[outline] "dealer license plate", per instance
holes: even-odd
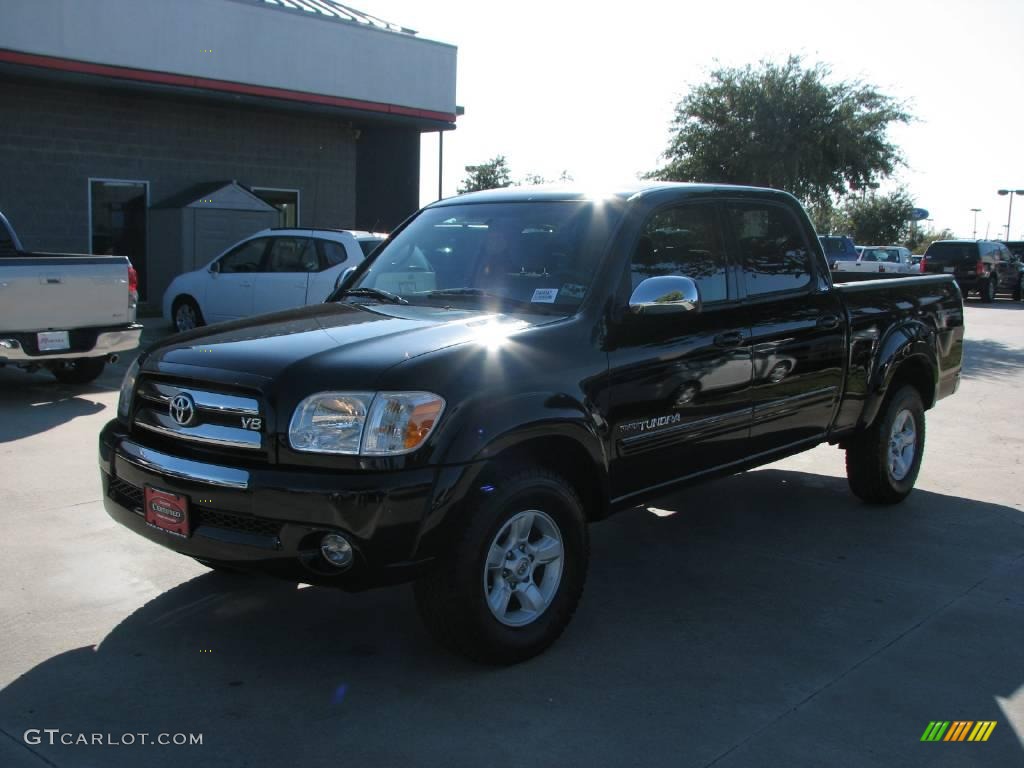
[[[70,346],[68,331],[52,331],[48,332],[39,332],[37,335],[37,344],[40,352],[49,351],[67,350]]]
[[[145,520],[151,526],[167,533],[181,537],[186,538],[190,535],[189,526],[189,502],[186,496],[146,486],[145,491]]]

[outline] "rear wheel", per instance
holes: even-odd
[[[191,297],[185,296],[175,300],[172,312],[172,316],[175,329],[179,332],[190,330],[201,326],[205,324],[201,311],[195,301]]]
[[[50,370],[59,382],[66,384],[85,384],[93,381],[101,375],[105,367],[106,360],[103,356],[95,358],[77,358],[57,364]]]
[[[991,279],[982,283],[979,289],[979,296],[981,301],[985,303],[990,303],[995,300],[996,292],[996,281]]]
[[[884,410],[870,427],[846,448],[846,465],[849,485],[854,494],[866,502],[874,504],[893,504],[902,501],[912,490],[920,469],[925,439],[925,419],[923,405],[918,391],[914,387],[906,386],[897,391],[887,403]]]
[[[538,468],[525,469],[482,499],[469,516],[462,534],[437,569],[415,583],[416,603],[425,625],[439,643],[453,651],[486,663],[509,664],[523,661],[542,652],[558,638],[571,619],[582,593],[588,560],[588,538],[582,504],[573,487],[561,477]]]

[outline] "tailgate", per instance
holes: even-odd
[[[951,274],[957,276],[965,276],[975,274],[979,258],[977,246],[972,243],[948,243],[942,242],[931,245],[924,256],[925,266],[924,272],[928,274]]]
[[[128,258],[115,256],[53,256],[41,254],[0,259],[0,331],[69,330],[79,328],[122,325],[130,322],[129,305]]]

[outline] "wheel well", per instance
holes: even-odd
[[[897,392],[901,386],[908,385],[915,387],[920,394],[925,410],[929,409],[935,404],[935,381],[930,367],[920,359],[910,359],[900,364],[894,374],[888,388],[889,394]]]
[[[534,438],[507,448],[492,458],[490,472],[497,476],[507,476],[518,468],[528,465],[539,466],[557,473],[572,485],[582,501],[585,515],[589,521],[601,520],[608,516],[608,495],[605,469],[596,462],[582,445],[572,438],[561,436]]]

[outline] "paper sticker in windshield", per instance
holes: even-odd
[[[533,303],[553,303],[556,301],[558,294],[558,289],[552,288],[539,288],[534,291],[531,301]]]
[[[586,290],[586,286],[580,284],[566,283],[561,287],[561,293],[563,296],[575,299],[581,299],[584,297]]]

